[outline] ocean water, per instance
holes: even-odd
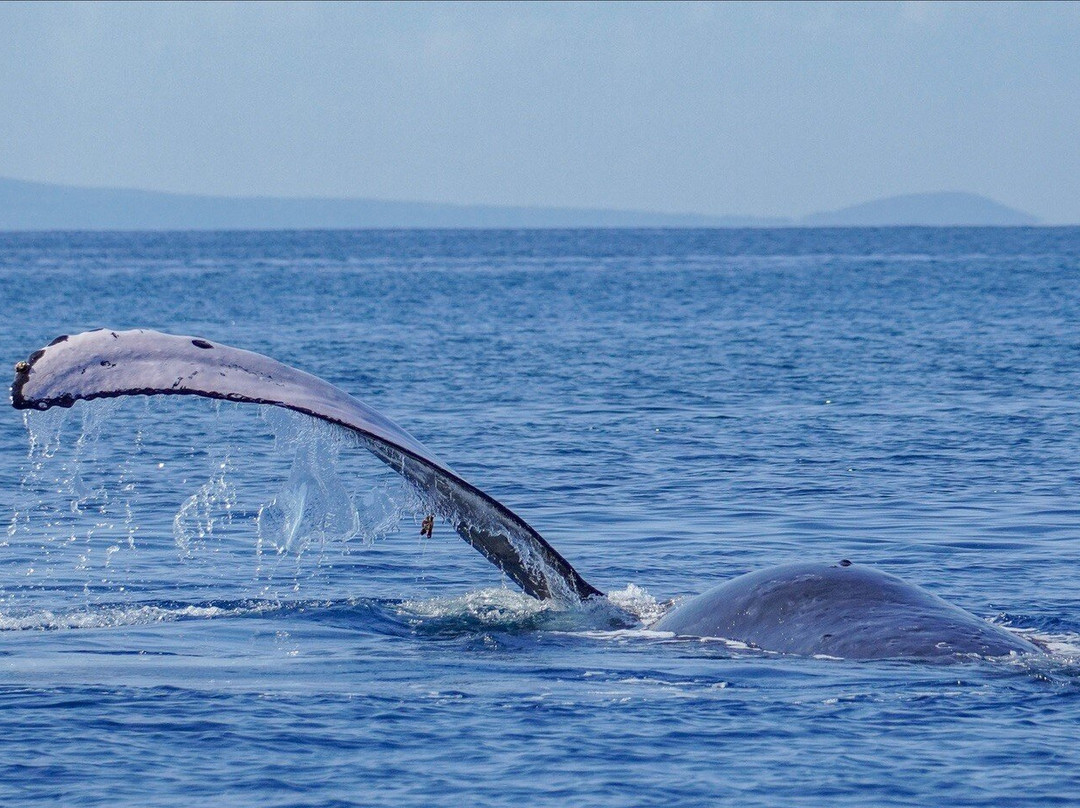
[[[339,430],[275,409],[198,400],[126,399],[0,418],[0,804],[85,806],[1080,805],[1080,229],[911,229],[888,230],[0,234],[0,354],[11,365],[56,336],[102,326],[192,334],[264,353],[327,379],[394,418],[459,473],[525,517],[590,581],[641,622],[627,624],[606,604],[559,610],[526,598],[444,524],[421,538],[422,506],[404,485]],[[794,560],[846,558],[880,567],[1050,647],[1047,657],[938,663],[797,658],[647,631],[647,623],[679,599],[746,571]]]

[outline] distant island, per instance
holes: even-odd
[[[209,230],[409,228],[649,228],[844,227],[927,225],[1021,226],[1039,224],[1036,218],[980,196],[958,192],[919,194],[892,197],[798,219],[665,213],[596,209],[470,205],[362,199],[244,197],[205,196],[124,189],[95,189],[0,178],[0,231],[83,230]]]
[[[833,226],[848,227],[908,226],[1030,226],[1039,224],[1038,219],[1024,212],[1010,208],[985,197],[961,192],[941,192],[895,196],[846,207],[832,212],[814,214],[803,218],[799,224],[811,227]]]

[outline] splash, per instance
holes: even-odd
[[[457,632],[541,630],[590,636],[598,632],[600,636],[642,629],[643,617],[632,608],[640,607],[647,616],[656,608],[656,600],[643,589],[632,584],[612,597],[596,598],[568,605],[553,599],[539,600],[505,587],[494,587],[473,591],[460,596],[402,601],[397,612],[421,630]]]
[[[81,579],[83,592],[108,577],[104,570],[111,566],[121,543],[117,534],[130,534],[130,513],[118,519],[112,508],[110,493],[115,487],[85,471],[95,466],[109,450],[102,447],[101,438],[118,403],[103,402],[97,407],[23,415],[29,442],[24,471],[8,523],[0,567],[17,582],[0,589],[0,596],[13,590],[46,588],[58,579],[70,586],[70,573]],[[121,470],[120,488],[126,483]]]
[[[671,603],[661,603],[645,589],[630,582],[624,589],[609,591],[607,596],[609,601],[617,607],[634,616],[647,626],[659,619],[670,607]]]
[[[506,626],[534,619],[540,615],[565,611],[560,605],[550,601],[542,601],[513,590],[502,587],[492,587],[467,593],[461,596],[402,601],[398,610],[402,616],[431,619],[447,619],[464,620],[488,626]]]
[[[0,608],[7,612],[60,613],[76,592],[85,606],[97,606],[119,597],[156,600],[180,597],[189,601],[243,598],[280,599],[307,587],[316,593],[357,587],[356,581],[331,581],[329,571],[340,558],[398,534],[404,520],[424,509],[423,499],[404,481],[371,457],[347,430],[295,413],[265,406],[254,419],[251,406],[131,399],[82,402],[71,408],[24,413],[29,449],[0,555]],[[144,431],[146,417],[154,419],[155,429]]]
[[[317,564],[322,562],[329,548],[339,546],[346,552],[357,543],[368,546],[395,533],[407,515],[416,514],[425,508],[424,500],[405,483],[382,469],[361,476],[363,483],[360,491],[350,491],[339,471],[342,450],[357,450],[359,442],[354,435],[339,427],[285,410],[263,406],[259,416],[272,431],[276,452],[292,459],[288,477],[272,499],[258,507],[256,519],[257,574],[273,578],[284,558],[291,558],[298,574],[303,556],[313,549],[317,555]]]
[[[220,532],[223,526],[231,525],[232,510],[236,504],[236,489],[227,475],[229,465],[226,459],[219,464],[219,473],[203,484],[182,504],[173,519],[173,534],[176,545],[182,558],[191,558],[213,539],[216,526]]]

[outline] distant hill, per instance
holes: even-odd
[[[0,178],[0,230],[160,230],[444,228],[702,227],[767,226],[770,221],[741,217],[723,217],[593,209],[512,207],[359,199],[243,197],[217,197],[119,189],[91,189]]]
[[[961,193],[924,194],[893,197],[799,220],[745,216],[717,216],[595,209],[469,205],[365,199],[242,197],[205,196],[123,189],[94,189],[0,178],[0,231],[43,230],[189,230],[427,228],[677,228],[932,225],[1025,225],[1038,223],[1033,217],[982,197]]]
[[[802,219],[800,223],[805,226],[845,226],[854,227],[920,225],[929,226],[1022,226],[1039,224],[1038,220],[1029,214],[1005,206],[985,197],[961,192],[942,192],[895,196],[855,205],[831,212],[813,214]]]

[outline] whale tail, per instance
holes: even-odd
[[[126,396],[189,395],[282,407],[333,423],[352,431],[372,454],[410,482],[431,504],[438,515],[453,524],[457,533],[532,597],[572,603],[604,594],[587,582],[540,534],[509,508],[465,480],[437,459],[423,444],[383,414],[323,380],[262,355],[193,337],[172,335],[148,330],[112,331],[103,329],[58,338],[17,365],[10,398],[14,408],[39,410],[72,406],[76,401]]]

